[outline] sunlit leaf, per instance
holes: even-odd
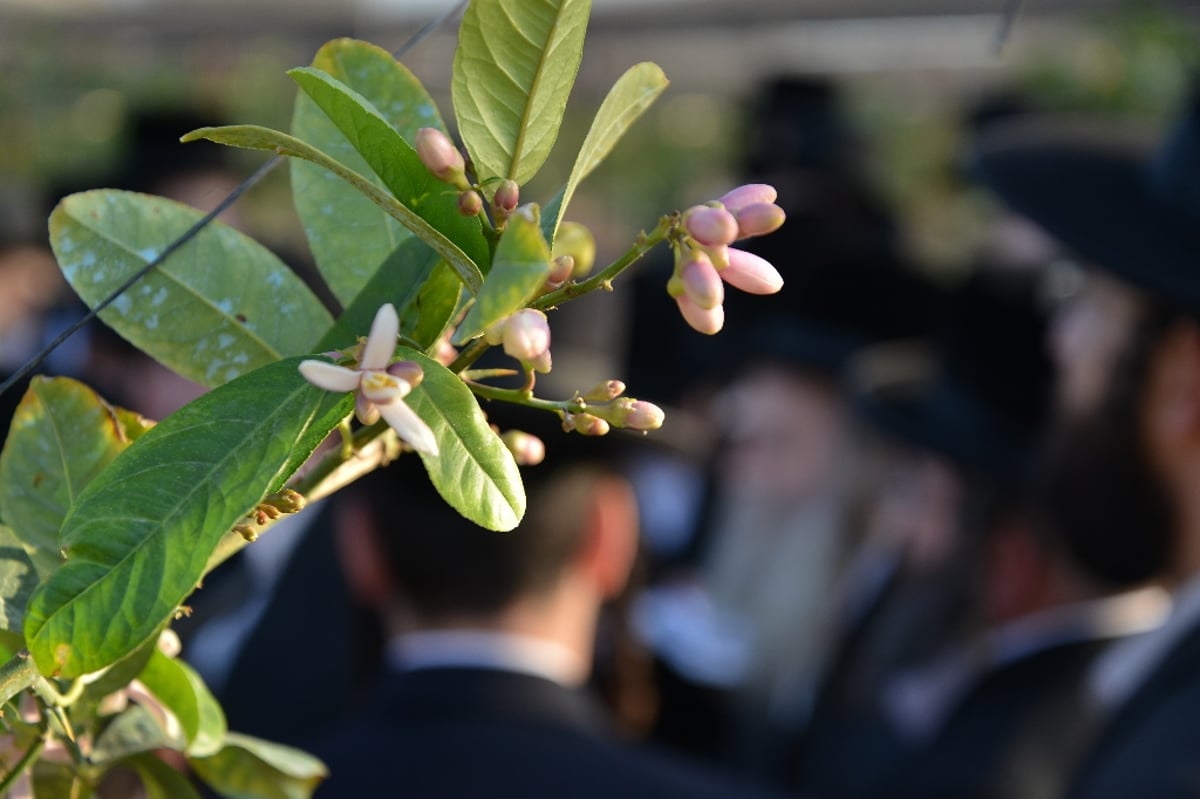
[[[280,358],[307,352],[333,320],[316,297],[283,262],[259,244],[223,223],[214,221],[100,313],[101,318],[122,336],[176,372],[206,386],[216,386]],[[96,305],[167,248],[201,218],[201,212],[164,198],[113,190],[98,190],[72,195],[63,200],[50,217],[51,242],[65,277],[89,306]]]
[[[560,192],[546,207],[542,222],[545,236],[548,241],[553,241],[562,216],[578,186],[608,155],[630,127],[654,102],[670,83],[659,66],[650,62],[643,62],[632,67],[621,76],[609,92],[597,113],[578,154],[568,181]]]
[[[481,181],[495,177],[510,178],[523,185],[535,174],[549,155],[557,136],[580,63],[591,0],[477,0],[469,5],[461,23],[453,67],[452,98],[460,131]]]
[[[25,634],[42,673],[72,677],[101,669],[130,652],[157,633],[202,576],[209,556],[223,535],[270,492],[276,490],[351,409],[351,397],[326,393],[308,384],[298,372],[298,358],[273,363],[202,396],[161,422],[122,453],[77,499],[65,521],[59,538],[68,550],[67,561],[34,594],[26,611]]]
[[[412,234],[392,217],[335,174],[306,160],[294,159],[290,162],[294,202],[320,272],[343,305],[351,302],[387,257]],[[432,98],[412,73],[384,50],[370,43],[342,38],[324,44],[313,59],[312,66],[328,74],[369,100],[391,125],[410,142],[419,127],[446,129]],[[299,92],[295,102],[291,131],[293,136],[308,143],[368,179],[382,186],[364,159],[330,119],[305,93]]]
[[[139,676],[140,681],[178,718],[188,744],[186,753],[198,756],[206,756],[217,752],[223,744],[226,733],[226,724],[224,712],[199,675],[188,665],[177,659],[170,658],[156,650]]]
[[[62,564],[58,532],[70,506],[90,481],[130,444],[129,434],[143,429],[133,423],[137,416],[124,411],[124,418],[88,387],[73,379],[35,376],[16,410],[0,459],[0,517],[15,530],[42,578]]]
[[[424,381],[407,396],[407,403],[429,426],[437,440],[440,455],[433,457],[420,455],[433,484],[443,499],[465,517],[485,528],[498,531],[512,530],[519,523],[525,511],[525,494],[520,474],[513,457],[498,435],[489,425],[474,396],[459,377],[423,354],[401,347],[401,356],[420,362],[424,371]]]
[[[522,207],[511,216],[497,246],[492,269],[487,276],[473,304],[455,334],[455,342],[460,344],[480,334],[489,326],[525,306],[545,284],[546,279],[550,272],[550,249],[542,235],[536,206],[531,204]]]
[[[475,293],[482,281],[482,273],[474,261],[453,242],[414,211],[382,188],[348,167],[308,144],[281,132],[253,125],[237,125],[214,128],[202,128],[183,136],[184,141],[203,139],[234,146],[267,151],[311,161],[335,173],[427,243],[449,263],[471,293]]]
[[[92,754],[92,759],[98,763],[107,763],[123,759],[136,754],[162,749],[180,750],[186,745],[182,736],[169,733],[159,719],[150,710],[136,703],[131,703],[103,731],[97,739]]]
[[[308,799],[319,784],[329,773],[319,760],[300,750],[234,733],[229,733],[222,750],[208,758],[189,758],[189,763],[197,775],[222,796],[228,799]]]

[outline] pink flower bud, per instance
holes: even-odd
[[[786,215],[782,208],[772,203],[753,203],[739,210],[736,215],[739,239],[769,234],[781,227],[786,219]]]
[[[448,366],[454,362],[458,355],[458,350],[450,344],[448,335],[444,335],[436,344],[433,359],[444,366]]]
[[[718,200],[728,211],[736,216],[744,208],[755,203],[774,203],[777,198],[776,188],[768,184],[746,184],[737,187],[728,192]]]
[[[519,430],[510,430],[501,435],[501,439],[512,454],[518,465],[531,466],[541,463],[545,457],[545,446],[543,441],[537,437]]]
[[[622,381],[613,379],[605,381],[598,384],[582,395],[582,399],[589,402],[608,402],[620,396],[624,393],[626,386]]]
[[[564,422],[564,428],[568,431],[574,431],[587,436],[604,436],[610,431],[610,424],[606,421],[587,413],[581,413],[567,416]]]
[[[684,294],[676,298],[677,304],[686,322],[694,329],[707,335],[712,335],[720,331],[724,323],[724,315],[723,306],[719,305],[709,309],[704,309],[694,304],[688,296]]]
[[[546,316],[543,312],[533,309],[524,309],[509,316],[504,326],[503,335],[504,351],[512,357],[525,362],[531,362],[548,352],[550,345],[550,330]]]
[[[683,285],[684,293],[695,305],[702,309],[708,310],[721,305],[724,299],[724,291],[721,278],[706,254],[696,251],[680,268],[679,274]]]
[[[405,381],[409,384],[410,388],[414,388],[422,382],[424,376],[422,367],[418,363],[411,361],[402,360],[389,365],[386,371],[393,376]]]
[[[548,374],[552,368],[552,359],[550,351],[546,350],[538,356],[532,359],[528,362],[534,371],[543,374]]]
[[[575,265],[574,257],[567,255],[561,255],[556,257],[552,260],[551,269],[546,281],[548,285],[557,287],[570,278],[573,273]]]
[[[783,279],[774,266],[760,256],[732,247],[729,251],[729,266],[719,272],[720,277],[732,286],[748,293],[761,295],[774,294],[782,288]]]
[[[357,420],[364,425],[371,425],[375,423],[379,420],[381,415],[378,406],[373,402],[368,399],[359,391],[355,396],[355,412]]]
[[[422,162],[436,178],[465,190],[470,188],[465,179],[465,163],[462,155],[445,133],[435,128],[425,128],[418,129],[415,139],[415,149]]]
[[[506,218],[516,209],[519,203],[520,191],[518,184],[512,180],[504,180],[499,185],[493,197],[493,206],[501,217]]]
[[[695,241],[704,246],[728,245],[737,239],[738,232],[738,224],[733,214],[721,207],[703,206],[694,206],[684,214],[683,220],[686,231]]]
[[[645,401],[626,398],[627,399],[617,401],[622,418],[619,426],[641,431],[655,430],[660,428],[665,418],[665,414],[662,409],[655,405]]]
[[[473,190],[462,192],[458,195],[458,209],[461,214],[468,217],[478,216],[482,212],[483,206],[483,201],[479,193]]]

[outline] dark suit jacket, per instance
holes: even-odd
[[[602,716],[583,693],[537,677],[485,668],[436,668],[387,676],[370,710],[311,749],[326,762],[332,775],[316,794],[321,799],[341,797],[484,797],[491,799],[510,797],[566,797],[622,799],[686,797],[699,799],[760,796],[754,790],[732,784],[688,764],[624,744],[610,734]]]
[[[1196,626],[1181,639],[1148,678],[1105,724],[1103,730],[1081,762],[1067,796],[1073,799],[1181,799],[1200,796],[1200,626]]]

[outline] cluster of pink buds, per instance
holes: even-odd
[[[584,394],[576,396],[583,408],[575,413],[565,413],[563,420],[563,427],[565,431],[594,436],[607,434],[612,427],[630,429],[643,432],[659,429],[666,418],[663,410],[653,403],[622,396],[626,385],[620,380],[609,380],[599,384]]]
[[[488,327],[484,334],[485,340],[493,346],[503,344],[504,352],[539,373],[549,373],[552,363],[550,351],[550,330],[545,313],[539,310],[526,308],[518,311]]]
[[[699,332],[711,335],[719,331],[724,325],[724,283],[751,294],[774,294],[782,288],[783,280],[776,268],[760,256],[729,246],[740,240],[773,232],[782,225],[786,217],[782,208],[775,204],[776,190],[767,184],[746,184],[732,190],[716,201],[690,208],[681,216],[685,238],[676,247],[675,270],[668,284],[668,292],[676,301],[686,322]]]
[[[441,181],[452,185],[461,191],[458,196],[458,210],[465,216],[477,216],[483,211],[483,198],[472,186],[466,175],[465,159],[447,135],[438,129],[426,127],[418,130],[415,137],[415,149],[421,161],[430,172]]]

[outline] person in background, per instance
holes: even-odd
[[[412,796],[753,797],[755,792],[691,765],[624,743],[585,690],[595,653],[596,628],[604,604],[623,590],[638,551],[636,503],[630,486],[599,453],[606,441],[558,435],[546,439],[547,461],[524,471],[529,506],[521,525],[507,534],[487,531],[466,520],[436,495],[415,459],[402,459],[354,485],[360,504],[346,506],[339,527],[340,550],[355,592],[384,613],[390,632],[383,671],[364,708],[341,725],[329,727],[312,748],[329,766],[331,775],[318,797],[381,795],[385,790]]]
[[[1174,592],[1173,612],[1158,630],[1114,647],[1096,662],[1086,685],[1091,710],[1102,719],[1098,735],[1084,736],[1085,750],[1060,796],[1076,797],[1200,797],[1200,633],[1200,305],[1200,94],[1192,93],[1175,124],[1159,144],[1104,123],[1033,120],[990,131],[977,145],[975,166],[979,180],[1013,210],[1034,221],[1086,267],[1082,289],[1058,310],[1050,340],[1059,373],[1055,429],[1036,483],[1041,490],[1047,527],[1079,562],[1117,582],[1161,578]]]

